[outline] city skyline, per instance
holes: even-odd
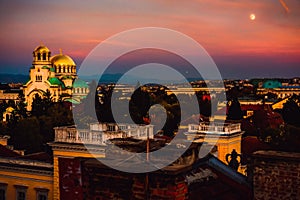
[[[32,49],[41,43],[53,50],[52,55],[56,55],[61,47],[64,53],[71,56],[75,61],[78,67],[91,50],[104,40],[118,33],[132,28],[149,27],[162,27],[179,31],[195,40],[204,47],[214,60],[224,78],[285,77],[294,77],[300,74],[300,39],[297,35],[300,35],[300,2],[296,0],[285,1],[288,7],[288,11],[283,7],[280,1],[234,1],[218,0],[213,2],[205,0],[199,1],[195,0],[190,2],[174,1],[113,1],[90,1],[71,3],[64,1],[25,1],[1,1],[0,16],[1,36],[0,73],[27,74],[32,61]]]

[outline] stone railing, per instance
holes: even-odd
[[[54,128],[55,132],[55,142],[73,143],[84,144],[88,144],[101,145],[105,144],[107,140],[117,138],[125,138],[130,137],[138,139],[142,139],[143,140],[148,138],[146,137],[152,138],[154,137],[153,130],[153,125],[140,126],[138,125],[123,125],[119,126],[115,125],[110,125],[112,124],[106,125],[101,124],[98,126],[90,126],[90,129],[78,129],[74,126],[58,127]]]
[[[240,123],[230,124],[232,123],[227,123],[221,124],[223,123],[218,123],[210,122],[212,123],[205,122],[201,122],[199,125],[195,124],[189,124],[188,127],[188,132],[191,133],[214,133],[225,134],[229,134],[239,132],[241,131],[241,125]]]

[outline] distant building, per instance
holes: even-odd
[[[276,80],[267,80],[265,81],[259,85],[259,88],[257,88],[257,92],[255,92],[259,95],[266,95],[269,93],[277,95],[278,98],[283,99],[287,97],[291,97],[294,93],[296,95],[300,95],[300,85],[297,81],[297,83],[281,83],[280,81]]]
[[[9,122],[7,121],[11,120],[12,116],[13,116],[14,108],[13,109],[10,105],[10,107],[7,107],[5,111],[3,113],[3,117],[2,115],[3,119],[3,122]]]
[[[51,57],[51,52],[46,46],[42,45],[36,48],[33,52],[33,60],[29,75],[29,81],[24,85],[23,90],[27,104],[27,110],[31,110],[32,102],[36,94],[42,96],[48,89],[51,94],[54,101],[58,101],[60,98],[65,101],[71,101],[80,102],[80,100],[86,96],[89,91],[88,86],[85,82],[77,78],[76,69],[76,65],[72,58],[67,55],[61,53]]]
[[[22,90],[18,86],[17,84],[0,84],[0,103],[4,102],[8,103],[8,101],[12,101],[17,104],[19,95],[20,94]],[[13,85],[17,85],[16,87]]]

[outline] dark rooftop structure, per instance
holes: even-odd
[[[209,153],[205,158],[198,158],[198,149],[199,145],[192,144],[190,148],[176,161],[168,166],[158,170],[146,173],[129,173],[116,170],[104,165],[101,160],[116,160],[121,158],[115,157],[116,158],[109,157],[100,160],[89,158],[59,158],[59,170],[64,176],[61,180],[60,185],[61,189],[60,191],[61,199],[76,199],[80,197],[84,199],[141,199],[162,199],[166,200],[177,199],[193,199],[197,200],[206,199],[252,199],[252,186],[247,182],[247,177],[235,171]],[[123,165],[130,164],[134,164],[134,162],[140,162],[133,159],[131,163],[120,161]],[[131,148],[127,144],[126,149]]]

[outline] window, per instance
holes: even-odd
[[[6,200],[6,192],[7,184],[5,183],[0,183],[0,200]]]
[[[47,200],[48,198],[47,199],[47,194],[41,193],[39,193],[38,196],[37,200]]]
[[[48,192],[49,190],[45,188],[35,188],[37,196],[36,195],[37,199],[38,200],[48,200]]]
[[[41,60],[41,54],[39,52],[37,55],[37,60]]]
[[[27,188],[29,187],[22,185],[14,185],[16,189],[16,200],[24,200],[28,199],[26,198]]]
[[[43,60],[46,60],[47,56],[46,57],[46,53],[43,53]]]
[[[41,75],[37,75],[36,78],[36,82],[42,82],[42,76]]]
[[[26,191],[20,190],[21,191],[17,191],[17,200],[25,200],[26,198]]]

